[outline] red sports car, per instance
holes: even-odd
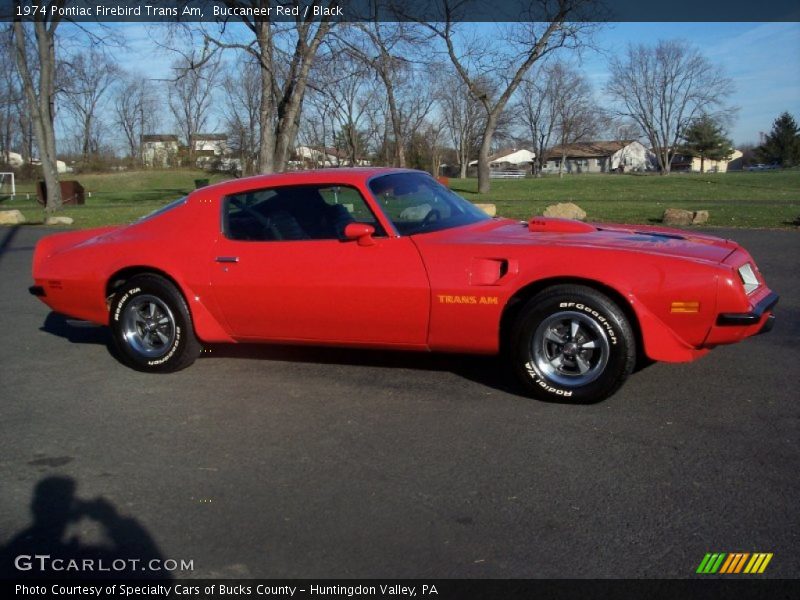
[[[582,402],[598,401],[614,393],[641,361],[689,362],[721,344],[733,343],[771,328],[777,295],[769,290],[749,254],[734,242],[691,232],[644,226],[620,226],[543,218],[525,222],[488,216],[425,173],[398,169],[332,169],[246,178],[199,189],[130,225],[64,233],[42,238],[35,250],[31,292],[59,313],[110,326],[119,357],[131,367],[148,372],[171,372],[187,367],[197,358],[204,343],[268,342],[486,354],[503,352],[527,392],[534,397]]]

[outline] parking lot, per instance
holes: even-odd
[[[144,375],[121,366],[106,349],[106,329],[60,318],[28,294],[32,247],[47,229],[0,227],[0,482],[0,543],[13,550],[10,540],[32,526],[55,550],[192,560],[192,577],[494,577],[691,577],[706,552],[774,552],[765,577],[800,578],[800,405],[800,233],[796,231],[716,230],[716,234],[737,239],[752,253],[772,288],[781,295],[774,331],[741,344],[719,348],[698,362],[680,365],[656,364],[636,374],[612,399],[590,406],[542,403],[522,397],[506,384],[495,359],[343,350],[257,347],[214,347],[191,368],[173,375]],[[62,517],[43,524],[44,513]]]

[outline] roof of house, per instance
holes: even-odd
[[[499,162],[508,162],[512,164],[519,164],[531,162],[532,158],[536,156],[533,151],[526,148],[504,148],[490,155],[488,158],[488,163]],[[478,164],[478,160],[473,160],[468,163],[471,166]]]
[[[547,158],[558,158],[565,155],[568,158],[579,158],[604,157],[612,155],[616,152],[634,142],[636,140],[613,140],[611,141],[596,141],[584,142],[555,146],[548,151]]]
[[[178,142],[178,136],[171,134],[148,134],[141,136],[141,142],[170,141]]]
[[[312,146],[298,146],[297,150],[298,152],[305,148],[312,152],[313,152],[342,160],[346,160],[350,157],[347,152],[332,147]],[[360,157],[358,160],[362,160]]]
[[[508,148],[504,148],[499,150],[488,157],[489,162],[494,162],[500,159],[512,156],[512,155],[526,151],[533,155],[536,155],[533,151],[526,148],[516,148],[510,147]]]
[[[191,140],[202,140],[219,141],[223,141],[227,140],[227,135],[223,133],[196,133],[191,135]]]

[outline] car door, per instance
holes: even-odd
[[[233,337],[242,340],[291,341],[398,346],[424,346],[427,340],[430,294],[428,279],[418,250],[409,238],[387,236],[359,192],[351,187],[305,185],[252,191],[222,198],[221,233],[216,243],[210,280],[216,303]],[[366,223],[376,228],[372,246],[341,239],[343,227],[350,222]]]

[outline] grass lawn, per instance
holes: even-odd
[[[665,177],[654,175],[573,175],[559,180],[557,176],[520,180],[493,180],[491,192],[483,196],[477,194],[477,180],[450,179],[451,188],[473,202],[491,202],[497,205],[498,214],[514,218],[527,219],[542,212],[548,205],[559,202],[574,202],[587,212],[587,220],[629,223],[648,223],[659,222],[665,208],[710,211],[709,226],[781,228],[791,227],[800,216],[800,170],[737,172],[721,174],[672,174]]]
[[[559,202],[575,202],[588,213],[588,220],[629,223],[651,223],[659,221],[664,209],[668,207],[710,211],[710,226],[778,228],[793,227],[800,217],[800,170],[700,174],[673,174],[667,177],[652,175],[594,175],[550,176],[539,179],[493,180],[491,193],[482,196],[476,193],[477,180],[450,179],[451,188],[471,201],[496,203],[500,216],[525,219],[542,212],[547,205]],[[213,183],[224,180],[227,176],[206,174],[200,170],[158,170],[69,176],[80,181],[88,193],[85,206],[65,208],[62,214],[74,218],[74,227],[82,228],[129,222],[194,189],[194,180],[208,178]],[[24,213],[29,223],[42,223],[44,214],[35,200],[34,184],[18,184],[16,200],[0,199],[0,210],[18,208]],[[25,193],[31,193],[31,199],[25,199]]]
[[[81,206],[66,206],[59,215],[68,216],[74,219],[73,227],[80,228],[96,227],[111,224],[127,223],[151,212],[169,202],[185,195],[195,188],[194,179],[210,179],[210,184],[225,180],[228,176],[209,174],[199,170],[177,169],[173,170],[155,170],[97,174],[63,175],[62,180],[73,179],[79,181],[86,191],[86,204]],[[0,196],[0,210],[20,209],[30,224],[43,223],[45,213],[36,201],[35,185],[31,183],[17,184],[17,194],[14,200]],[[26,194],[30,194],[30,199],[26,199]]]

